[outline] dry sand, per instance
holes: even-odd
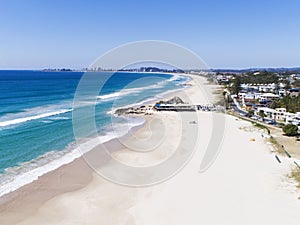
[[[143,154],[133,151],[126,150],[124,146],[119,146],[115,143],[111,143],[107,148],[114,148],[113,157],[129,165],[147,166],[164,161],[172,154],[181,136],[191,134],[195,131],[195,125],[199,130],[198,141],[195,147],[196,151],[186,166],[177,174],[166,181],[153,186],[136,188],[118,185],[104,179],[95,173],[80,159],[40,178],[39,180],[1,199],[0,224],[39,225],[91,225],[95,224],[150,225],[201,224],[212,225],[269,224],[277,225],[285,224],[294,225],[299,224],[300,218],[300,204],[294,182],[286,177],[291,168],[291,159],[281,158],[281,165],[276,161],[274,155],[270,153],[270,147],[261,135],[261,131],[254,129],[250,123],[225,115],[226,125],[219,155],[209,169],[203,173],[199,172],[200,165],[211,136],[213,113],[205,112],[197,112],[198,124],[191,124],[186,121],[186,113],[159,112],[148,118],[145,126],[134,132],[134,136],[126,139],[124,143],[132,147],[150,149],[154,140],[163,138],[163,142],[153,151]],[[182,98],[188,98],[189,102],[198,103],[209,103],[214,97],[210,93],[206,99],[196,86],[196,81],[199,85],[206,83],[205,79],[194,75],[193,86],[180,94]],[[215,86],[211,85],[203,85],[206,91],[212,93]],[[149,135],[153,138],[150,143],[147,139]],[[189,147],[189,140],[183,147]],[[163,127],[167,132],[162,132]],[[255,137],[255,141],[249,140]]]

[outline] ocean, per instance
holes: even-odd
[[[54,72],[32,71],[0,71],[0,196],[36,179],[41,175],[75,159],[80,156],[76,147],[72,124],[73,100],[77,86],[84,73],[80,72]],[[111,75],[99,92],[95,111],[95,119],[97,130],[97,135],[102,137],[103,143],[116,137],[110,126],[113,108],[146,103],[160,98],[165,94],[183,88],[181,84],[188,80],[187,76],[153,73],[134,73],[118,72]],[[124,135],[132,127],[140,125],[145,121],[139,118],[127,118],[121,117],[113,120],[120,126],[125,125]],[[104,72],[92,73],[98,79],[104,79],[108,74]]]

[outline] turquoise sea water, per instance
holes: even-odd
[[[82,72],[52,72],[30,71],[0,71],[0,187],[12,181],[16,181],[21,175],[42,167],[72,151],[76,147],[72,125],[73,100],[77,85],[84,73]],[[103,136],[105,141],[115,137],[110,129],[111,115],[112,108],[150,101],[158,97],[163,93],[181,88],[180,84],[186,81],[188,78],[184,76],[176,76],[164,74],[130,73],[117,72],[111,75],[110,79],[105,82],[101,91],[99,91],[97,104],[95,108],[95,118],[98,135]],[[108,76],[105,72],[93,74],[98,80]],[[129,122],[124,118],[118,118],[116,121],[121,125]],[[129,121],[132,126],[134,126],[142,123],[138,119]]]

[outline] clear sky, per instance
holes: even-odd
[[[188,48],[196,53],[212,68],[282,67],[291,67],[300,66],[300,0],[294,0],[222,0],[169,1],[159,0],[144,1],[140,0],[107,1],[77,0],[1,0],[0,5],[0,68],[45,68],[54,67],[81,68],[89,66],[96,58],[112,48],[128,42],[147,40],[161,40],[173,42]]]

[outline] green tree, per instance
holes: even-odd
[[[285,85],[284,89],[287,90],[291,88],[291,85],[289,81],[288,80],[284,80],[283,82]]]
[[[241,89],[240,84],[241,86],[241,78],[238,76],[236,76],[233,82],[232,91],[234,94],[238,95]]]
[[[259,112],[259,116],[263,118],[263,120],[265,116],[266,116],[263,110],[260,110]]]
[[[288,112],[293,112],[291,113],[299,112],[300,110],[300,95],[296,96],[298,97],[284,96],[282,98],[275,100],[271,103],[270,107],[274,109],[275,108],[286,108]]]
[[[254,111],[252,110],[248,110],[248,113],[249,117],[253,116],[254,115]]]
[[[295,82],[293,84],[294,87],[300,87],[300,80],[295,80]]]
[[[290,124],[286,124],[282,129],[284,133],[288,136],[294,136],[298,134],[298,127],[296,125]]]
[[[262,84],[269,83],[273,83],[277,84],[278,82],[278,76],[277,74],[265,71],[255,71],[260,73],[261,74],[255,75],[254,76],[253,72],[249,72],[242,77],[241,80],[242,83],[254,83],[259,84],[264,83]]]

